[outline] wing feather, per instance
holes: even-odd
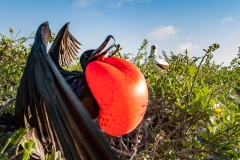
[[[77,41],[75,37],[69,32],[69,23],[66,23],[61,29],[58,33],[48,53],[49,53],[55,64],[59,67],[66,65],[70,65],[76,58],[78,51],[80,48],[81,43]]]

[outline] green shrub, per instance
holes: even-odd
[[[145,130],[142,135],[148,144],[143,150],[139,150],[139,158],[156,156],[154,158],[169,159],[179,158],[186,159],[191,158],[198,159],[202,159],[213,155],[220,159],[228,158],[233,159],[240,158],[240,112],[239,108],[240,104],[240,100],[235,89],[239,87],[239,77],[240,73],[239,58],[235,58],[229,66],[218,65],[212,62],[213,52],[220,47],[218,44],[213,44],[206,50],[204,50],[205,54],[203,57],[188,57],[188,50],[183,54],[174,55],[173,53],[168,57],[164,51],[163,56],[170,65],[169,71],[161,71],[155,65],[148,62],[148,53],[146,50],[148,40],[144,40],[137,56],[131,60],[135,65],[139,67],[142,72],[145,76],[148,83],[150,96],[147,114],[145,120],[152,117],[155,117],[147,131]],[[145,137],[146,133],[153,136]],[[145,62],[141,63],[142,59]]]
[[[31,35],[27,38],[24,37],[17,39],[18,35],[14,36],[14,32],[13,29],[9,29],[9,31],[11,38],[8,37],[4,35],[0,34],[0,71],[1,75],[0,80],[0,103],[6,102],[10,99],[15,97],[16,95],[17,88],[21,78],[26,62],[26,60],[30,51],[30,47],[27,47],[23,44],[30,38],[32,38]],[[12,109],[13,105],[10,106],[12,107],[9,107],[4,111],[12,113]]]

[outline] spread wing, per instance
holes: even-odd
[[[70,65],[75,59],[76,61],[76,56],[80,47],[81,44],[79,43],[69,31],[69,23],[66,23],[61,29],[57,35],[49,51],[49,53],[54,62],[59,68],[59,66]]]
[[[28,136],[38,142],[37,146],[41,154],[36,156],[41,159],[44,159],[45,155],[53,146],[55,151],[61,151],[65,159],[118,159],[111,150],[107,143],[95,126],[88,114],[60,73],[58,69],[46,50],[46,43],[50,35],[50,30],[47,22],[40,26],[36,34],[35,40],[28,59],[17,93],[15,111],[16,127],[27,127],[31,126],[33,129]]]

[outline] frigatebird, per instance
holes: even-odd
[[[60,151],[64,159],[117,159],[117,158],[108,145],[104,138],[103,138],[82,104],[66,82],[60,72],[61,68],[57,67],[53,61],[54,57],[49,55],[46,48],[51,34],[48,22],[41,24],[36,33],[36,36],[21,79],[17,94],[15,108],[15,124],[16,128],[23,127],[29,129],[27,136],[27,138],[35,140],[37,149],[33,151],[32,156],[37,159],[45,159],[46,154],[56,153],[56,151]],[[77,43],[71,43],[76,41],[70,34],[66,34],[61,41],[56,40],[50,53],[56,51],[62,53],[74,53],[72,49],[77,49]],[[62,59],[64,63],[69,63],[65,56]],[[58,46],[57,42],[61,42]]]
[[[169,64],[163,59],[158,58],[157,55],[158,46],[156,45],[152,45],[151,48],[149,59],[149,61],[155,64],[159,67],[164,70],[167,70],[169,68]]]
[[[61,65],[63,63],[61,59],[71,63],[68,57],[73,57],[73,52],[64,52],[60,50],[50,49],[49,53],[60,72],[70,86],[92,118],[98,118],[100,127],[108,134],[115,136],[126,134],[133,130],[141,121],[146,110],[148,97],[147,85],[144,77],[138,68],[137,68],[131,63],[120,58],[113,57],[119,48],[119,45],[114,44],[105,50],[104,49],[112,38],[115,42],[114,36],[109,35],[97,49],[91,49],[84,52],[80,57],[80,63],[83,71],[68,71],[63,69]],[[55,46],[59,46],[63,40],[70,35],[73,37],[68,30],[68,24],[66,24],[59,32],[53,44],[54,48],[62,48]],[[106,58],[107,53],[114,47],[116,47],[116,51],[110,56]],[[81,44],[73,38],[71,44]],[[65,47],[69,47],[67,42]]]

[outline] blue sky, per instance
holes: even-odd
[[[88,49],[97,48],[109,33],[115,36],[116,43],[120,43],[124,53],[131,53],[136,54],[144,38],[149,41],[148,51],[153,43],[159,46],[159,56],[162,50],[169,54],[171,51],[175,53],[183,53],[187,48],[190,56],[202,56],[204,53],[203,49],[207,49],[209,45],[216,43],[220,43],[220,48],[214,54],[214,60],[218,63],[224,62],[227,65],[231,60],[237,56],[238,48],[240,45],[240,0],[37,0],[0,0],[1,11],[0,18],[0,33],[8,35],[9,28],[13,28],[16,33],[21,30],[20,36],[27,36],[34,32],[42,22],[48,21],[52,32],[57,33],[66,22],[70,22],[70,32],[83,44],[81,52]]]

